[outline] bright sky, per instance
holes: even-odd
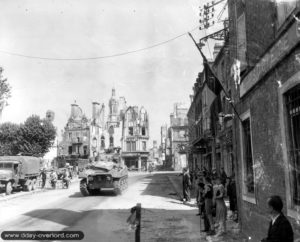
[[[199,6],[207,1],[195,0],[122,0],[16,0],[12,1],[2,1],[0,19],[0,64],[4,69],[3,75],[7,78],[12,87],[12,96],[9,100],[9,105],[4,109],[2,120],[20,123],[33,113],[44,117],[47,110],[52,110],[56,113],[54,123],[57,127],[59,136],[70,114],[70,104],[75,101],[80,105],[87,117],[91,117],[92,108],[91,103],[97,101],[108,105],[112,87],[115,86],[117,96],[125,96],[128,105],[144,106],[148,111],[150,118],[150,130],[151,140],[160,140],[160,126],[165,123],[169,124],[169,116],[173,109],[173,102],[184,102],[189,104],[189,96],[198,73],[202,68],[202,59],[190,38],[186,35],[164,45],[144,51],[119,57],[95,60],[75,61],[56,61],[32,59],[5,54],[1,50],[25,55],[56,58],[82,58],[109,55],[143,48],[172,38],[191,30],[199,25]],[[204,33],[196,29],[192,33],[197,41]],[[209,53],[206,48],[207,57]]]

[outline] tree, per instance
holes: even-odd
[[[3,69],[4,68],[0,67],[0,100],[7,100],[10,96],[11,98],[11,87],[8,82],[6,78],[4,80],[2,75],[3,71]]]
[[[56,130],[52,123],[45,119],[40,119],[40,117],[36,115],[33,115],[27,119],[24,124],[20,124],[6,123],[0,125],[0,155],[10,155],[25,154],[37,156],[44,156],[44,154],[48,152],[51,147],[52,146],[56,136]]]
[[[20,137],[19,135],[20,129],[20,125],[8,122],[4,123],[0,126],[0,155],[15,155],[19,153],[19,150],[18,145]]]
[[[56,136],[56,130],[52,123],[46,119],[40,119],[40,117],[36,115],[33,115],[27,119],[24,124],[20,125],[20,131],[22,138],[22,143],[19,144],[20,150],[22,152],[32,154],[38,156],[42,156],[49,151],[52,146]]]
[[[4,68],[0,67],[0,120],[1,118],[2,111],[7,104],[7,100],[11,95],[11,87],[7,81],[7,79],[3,79],[2,73]]]

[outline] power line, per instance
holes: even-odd
[[[62,58],[44,57],[27,55],[3,50],[0,50],[0,53],[15,56],[32,59],[48,60],[53,61],[75,61],[94,60],[112,58],[122,56],[139,52],[148,50],[159,46],[164,45],[181,37],[185,35],[189,32],[191,32],[199,28],[199,26],[197,26],[190,31],[183,33],[165,41],[160,42],[156,44],[151,45],[147,47],[142,48],[130,51],[118,53],[110,55],[92,57],[78,58]]]

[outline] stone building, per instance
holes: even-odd
[[[124,113],[123,117],[122,128],[121,149],[122,147],[122,157],[126,165],[130,168],[139,170],[139,171],[143,169],[146,170],[148,165],[147,165],[149,153],[148,149],[149,149],[148,143],[149,139],[149,119],[147,111],[142,106],[139,110],[138,106],[129,106]]]
[[[243,233],[257,242],[266,235],[269,224],[268,210],[266,202],[268,197],[272,195],[278,195],[283,198],[284,206],[284,213],[292,224],[295,234],[295,241],[300,239],[300,229],[299,225],[300,213],[300,81],[300,49],[299,44],[300,40],[299,23],[299,14],[300,1],[262,1],[258,0],[246,1],[228,0],[229,12],[229,45],[230,63],[239,73],[234,72],[231,81],[231,89],[234,103],[241,119],[236,116],[233,120],[233,151],[236,167],[239,214]]]
[[[124,97],[119,97],[121,98],[117,99],[115,90],[113,87],[112,91],[112,95],[109,101],[109,102],[108,106],[109,110],[106,123],[105,124],[101,139],[104,144],[106,148],[120,147],[121,149],[122,129],[123,123],[124,113],[126,109],[126,101]]]
[[[178,171],[187,166],[187,154],[186,149],[188,142],[188,123],[187,114],[188,108],[184,104],[180,103],[174,103],[174,110],[172,114],[171,112],[170,119],[170,127],[168,128],[167,149],[167,158],[171,165],[173,169]]]
[[[87,158],[96,157],[99,153],[103,153],[105,150],[123,146],[121,143],[124,111],[126,108],[126,102],[124,96],[117,99],[115,89],[113,88],[111,97],[108,104],[108,114],[105,113],[105,103],[101,104],[97,102],[92,102],[92,118],[88,119],[83,113],[81,108],[76,104],[72,104],[70,117],[64,129],[61,142],[60,142],[58,155],[66,157],[67,159],[72,157],[73,161],[76,158]]]
[[[87,118],[83,113],[81,108],[76,104],[71,104],[71,113],[67,123],[64,129],[62,141],[59,145],[59,150],[58,155],[63,156],[69,158],[87,158],[91,156],[96,152],[99,152],[100,148],[100,139],[103,128],[100,124],[98,116],[102,116],[103,110],[102,108],[98,114],[97,110],[99,103],[93,102],[93,114],[92,121]]]

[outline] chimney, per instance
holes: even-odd
[[[99,119],[99,112],[100,104],[97,102],[92,102],[92,119],[95,120]]]

